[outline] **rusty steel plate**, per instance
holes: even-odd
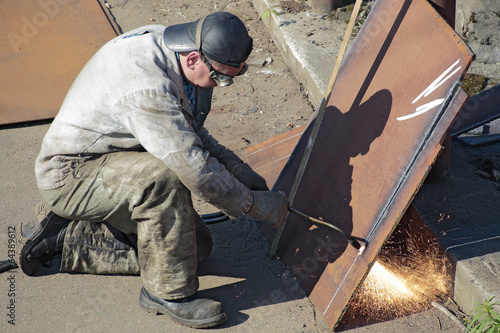
[[[0,82],[0,124],[8,124],[34,120],[47,119],[54,117],[72,83],[85,64],[102,45],[117,35],[117,27],[109,18],[105,8],[98,0],[50,0],[42,1],[26,0],[22,1],[0,0],[0,29],[1,33],[0,46],[0,72],[2,76]]]
[[[328,228],[315,226],[301,217],[289,213],[278,247],[278,253],[330,327],[335,328],[356,289],[367,274],[381,247],[401,218],[442,147],[440,142],[467,99],[467,95],[457,87],[473,58],[472,51],[425,0],[377,0],[345,59],[334,86],[292,206],[301,212],[334,224],[357,237],[367,240],[369,244],[362,256],[336,232]],[[300,139],[273,188],[289,194],[308,137],[307,132]],[[254,162],[261,160],[257,154],[251,158]],[[315,123],[313,119],[307,130]]]

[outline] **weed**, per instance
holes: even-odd
[[[500,333],[500,315],[494,311],[493,307],[500,304],[497,302],[493,302],[494,296],[488,299],[485,299],[483,304],[476,304],[477,306],[472,312],[473,317],[465,320],[467,327],[468,332],[487,333]]]
[[[261,19],[263,21],[264,21],[272,14],[278,15],[278,12],[275,10],[271,8],[269,8],[262,14]]]

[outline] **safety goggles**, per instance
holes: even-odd
[[[233,79],[234,77],[221,73],[214,69],[207,57],[201,52],[200,53],[202,58],[209,71],[209,74],[210,78],[214,80],[217,85],[217,86],[222,87],[228,86],[234,83]],[[247,66],[246,62],[240,71],[236,76],[240,76],[244,74],[247,70],[248,68],[248,64]]]

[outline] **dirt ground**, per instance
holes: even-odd
[[[245,159],[245,149],[296,127],[306,125],[315,107],[310,103],[303,88],[286,65],[250,0],[229,1],[207,0],[188,1],[182,0],[109,0],[110,10],[122,32],[144,25],[155,24],[167,25],[191,21],[205,14],[221,10],[233,12],[245,22],[254,41],[254,50],[249,59],[249,71],[242,77],[235,78],[235,84],[229,87],[215,89],[212,111],[205,125],[214,137]],[[210,225],[215,244],[212,254],[199,268],[202,295],[218,299],[224,303],[230,319],[222,327],[208,331],[241,332],[325,332],[329,331],[317,312],[281,262],[267,257],[269,243],[253,220],[242,218],[234,221]],[[138,298],[140,282],[137,276],[101,276],[59,273],[56,259],[52,266],[44,269],[35,277],[24,276],[19,270],[3,273],[0,285],[0,301],[3,309],[0,332],[139,332],[189,332],[194,330],[173,323],[163,316],[155,316],[139,310]],[[0,238],[0,257],[7,257],[9,230],[20,222],[34,219],[33,209],[39,201],[32,168],[50,121],[0,127],[1,223]],[[391,321],[349,330],[355,332],[461,332],[460,328],[439,311],[432,309],[421,313]],[[15,293],[15,325],[8,324],[7,308],[12,298],[7,295],[13,286]],[[201,214],[216,211],[213,207],[195,199],[195,205]]]

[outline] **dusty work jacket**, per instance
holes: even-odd
[[[252,196],[250,190],[227,171],[223,164],[238,157],[217,142],[202,125],[209,108],[212,89],[196,89],[197,107],[193,113],[185,90],[176,54],[165,46],[162,35],[165,27],[156,25],[143,27],[115,38],[102,47],[86,65],[73,83],[57,115],[43,140],[40,154],[37,159],[35,169],[38,187],[42,190],[56,189],[64,185],[72,164],[83,159],[91,159],[107,153],[122,151],[146,151],[162,161],[175,172],[184,185],[198,196],[233,217],[242,215],[251,204]]]

